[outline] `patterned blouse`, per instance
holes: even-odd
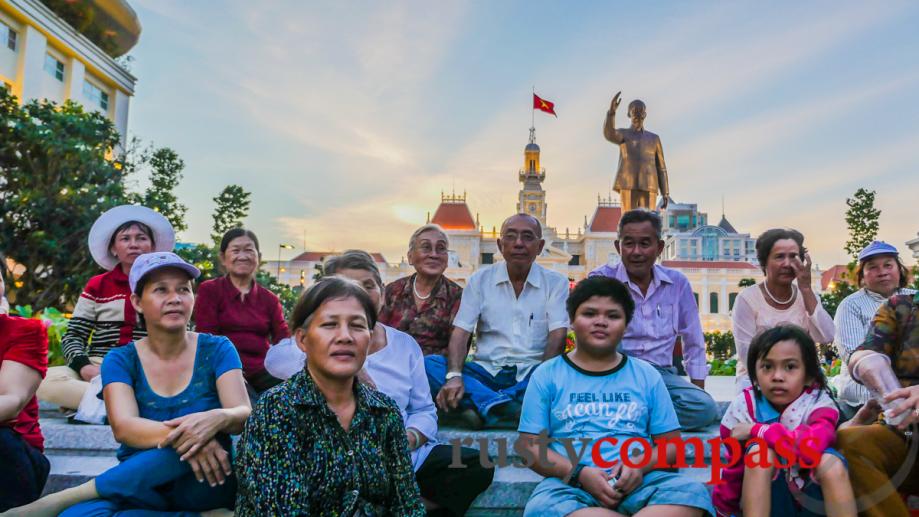
[[[337,517],[356,514],[370,516],[424,516],[425,512],[409,458],[407,441],[399,410],[388,397],[359,383],[355,383],[356,409],[349,430],[344,431],[308,372],[304,369],[286,382],[264,393],[258,400],[238,445],[235,469],[238,479],[238,490],[235,514],[239,517],[318,515]]]
[[[432,291],[431,298],[423,302],[420,309],[416,305],[412,290],[416,273],[390,283],[385,290],[385,304],[379,316],[380,322],[409,334],[418,342],[425,356],[433,354],[446,355],[454,318],[459,308],[462,294],[462,287],[442,275]]]
[[[865,342],[856,350],[869,350],[885,354],[890,358],[895,373],[903,386],[911,386],[919,384],[919,294],[893,296],[880,306],[869,328]]]

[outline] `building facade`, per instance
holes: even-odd
[[[668,207],[665,218],[666,234],[664,260],[693,261],[745,262],[756,265],[758,262],[755,249],[755,240],[749,233],[739,233],[723,215],[718,225],[709,225],[707,214],[699,212],[696,204],[674,203],[674,208]]]
[[[910,248],[915,259],[919,260],[919,233],[917,233],[917,236],[918,237],[906,242],[906,245]]]
[[[125,145],[130,99],[134,93],[136,78],[115,60],[136,44],[141,30],[136,14],[124,0],[90,0],[82,2],[67,2],[55,10],[39,0],[2,0],[0,4],[0,84],[23,102],[35,99],[45,99],[60,103],[71,99],[88,109],[100,112],[113,122]]]

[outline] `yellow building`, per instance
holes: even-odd
[[[135,12],[124,0],[85,0],[77,2],[58,0],[0,0],[0,86],[5,87],[23,102],[34,99],[47,99],[60,103],[66,100],[78,101],[87,109],[99,111],[112,121],[125,142],[130,99],[133,95],[136,78],[117,61],[137,43],[141,28]]]

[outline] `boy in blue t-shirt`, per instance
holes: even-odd
[[[655,447],[651,454],[651,461],[637,469],[624,465],[620,458],[620,449],[629,438],[640,439],[653,446],[653,439],[679,438],[680,426],[661,375],[647,362],[618,353],[617,348],[634,311],[634,303],[625,286],[617,280],[605,277],[591,277],[580,282],[568,298],[567,307],[577,344],[574,350],[545,362],[533,373],[525,397],[519,426],[520,442],[533,462],[531,469],[547,478],[536,487],[525,508],[525,516],[604,515],[632,515],[647,507],[659,505],[662,512],[670,516],[697,516],[714,513],[709,493],[703,484],[676,473],[653,469],[659,455]],[[630,448],[631,463],[641,465],[644,454],[639,444]],[[675,450],[671,444],[667,462],[673,463]],[[549,440],[548,450],[539,448]]]

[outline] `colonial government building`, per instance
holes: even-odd
[[[743,279],[761,280],[754,249],[755,237],[737,231],[723,215],[718,225],[709,225],[707,214],[699,211],[696,204],[677,203],[671,200],[667,210],[662,211],[665,225],[665,248],[661,264],[682,271],[692,284],[705,330],[729,330],[731,310]],[[529,143],[524,147],[522,167],[516,172],[520,185],[516,211],[532,214],[542,225],[546,245],[537,263],[566,275],[572,281],[583,279],[592,270],[602,265],[619,263],[620,258],[614,247],[621,210],[618,202],[598,196],[592,215],[577,231],[560,231],[550,224],[547,195],[543,185],[547,172],[540,162],[540,148],[531,129]],[[450,237],[449,265],[445,275],[463,285],[479,267],[503,260],[497,248],[498,227],[483,227],[469,205],[465,194],[441,194],[440,203],[426,221],[442,226]],[[280,281],[293,286],[311,284],[316,267],[337,252],[306,251],[289,261],[268,261],[264,267],[271,272],[280,271]],[[383,256],[376,252],[375,257],[387,283],[415,271],[404,259],[398,264],[387,263]]]

